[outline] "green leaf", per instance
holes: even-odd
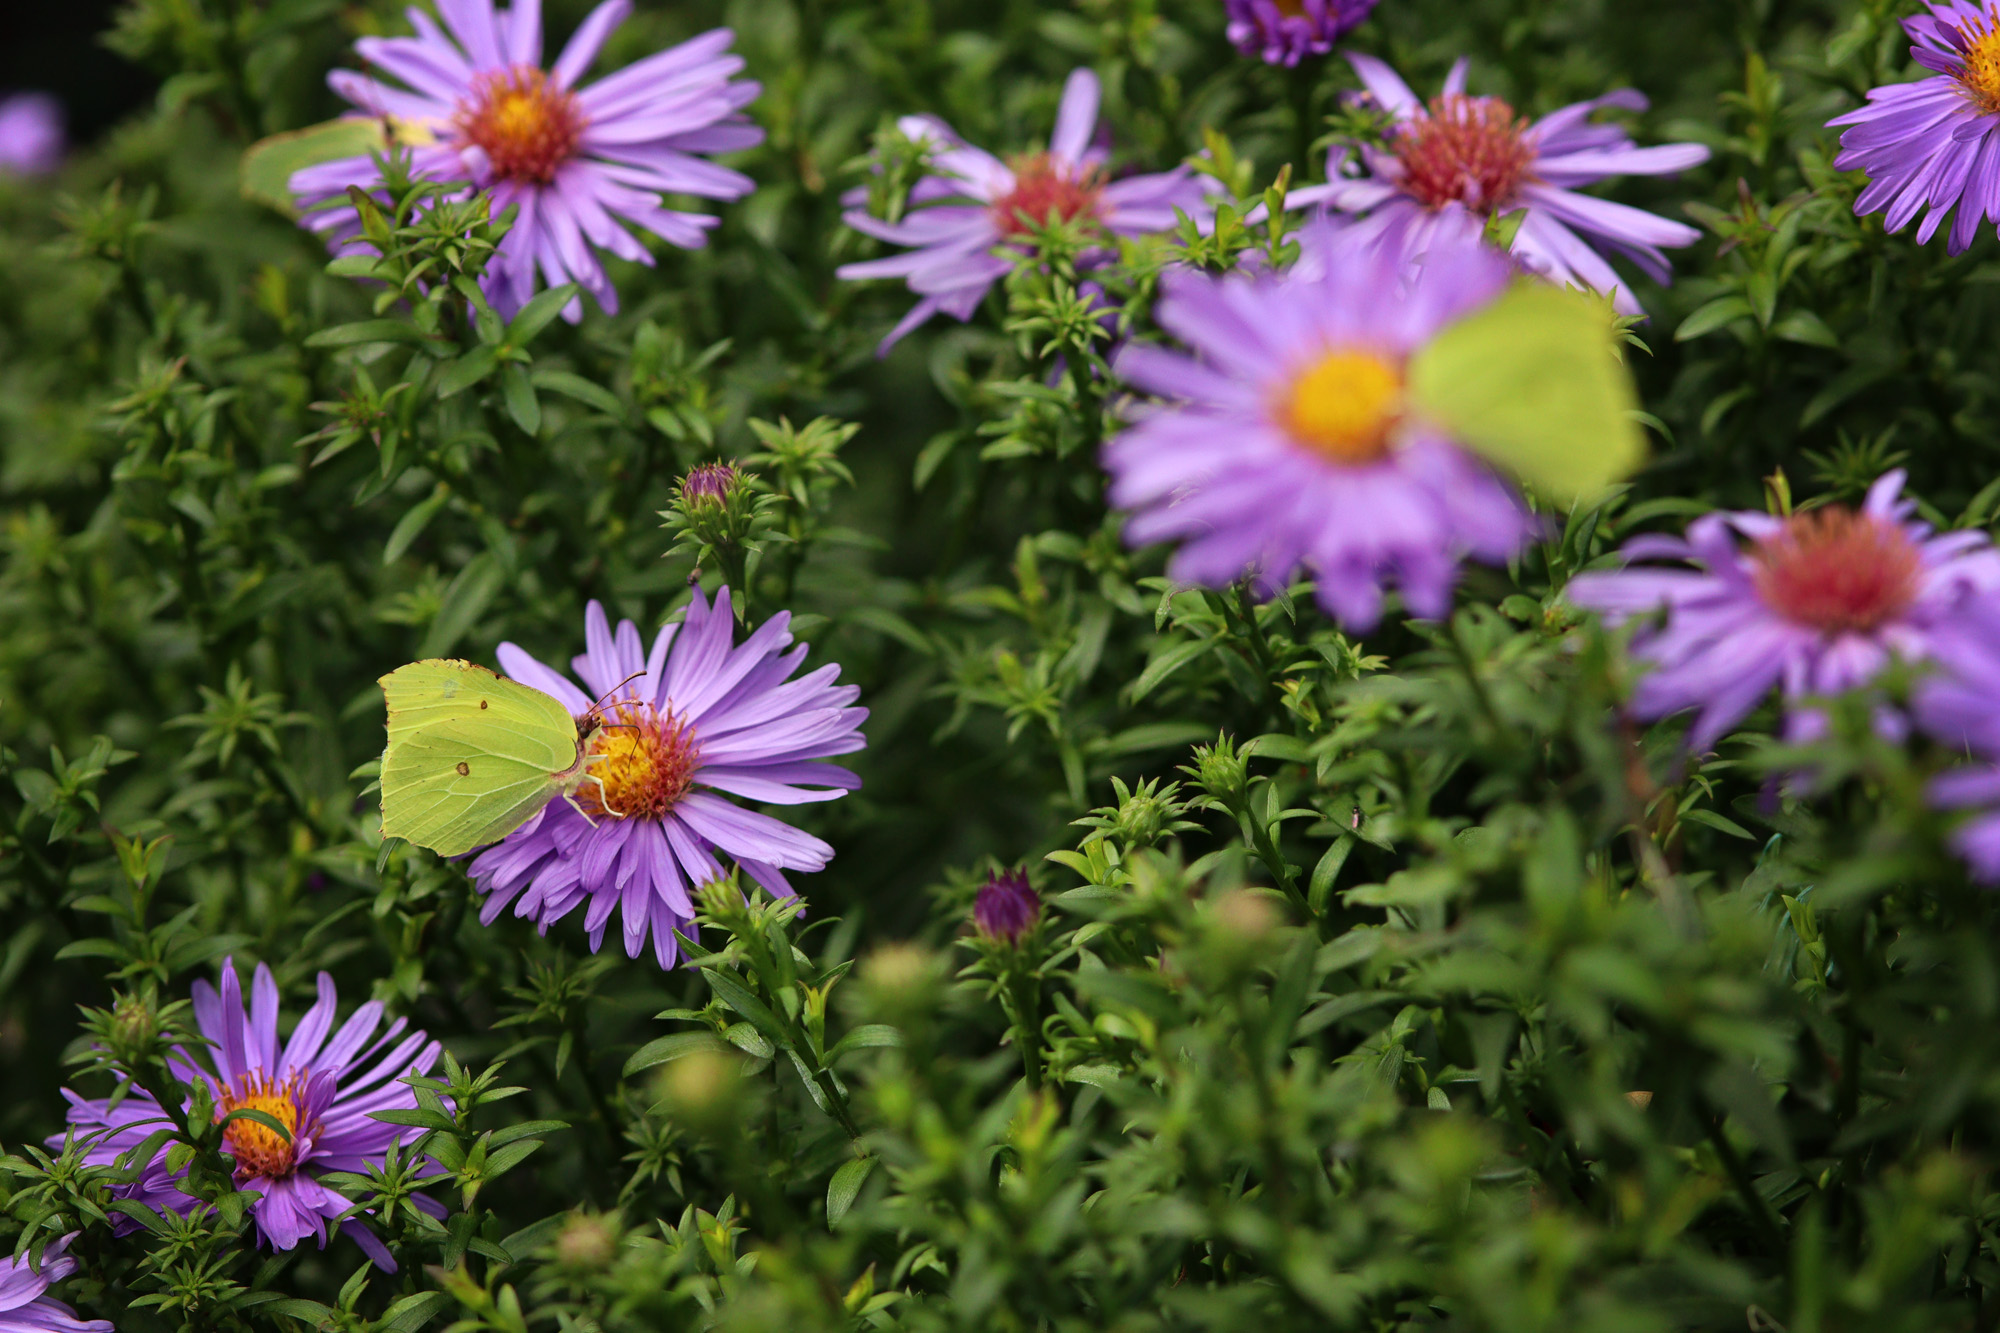
[[[1755,841],[1755,835],[1735,822],[1711,811],[1699,809],[1685,811],[1680,817],[1683,821],[1701,824],[1740,839]]]
[[[445,591],[442,607],[425,638],[418,655],[425,658],[442,656],[447,653],[481,616],[505,582],[505,571],[491,552],[483,552],[468,562]]]
[[[537,370],[528,377],[535,388],[552,392],[582,403],[617,419],[624,419],[625,407],[616,396],[598,384],[570,372],[551,370]]]
[[[441,482],[431,496],[421,501],[405,513],[393,528],[384,548],[382,559],[384,565],[393,564],[421,534],[450,497],[450,489]]]
[[[1419,413],[1434,419],[1483,457],[1555,501],[1566,504],[1595,495],[1637,469],[1645,457],[1645,436],[1633,416],[1639,404],[1628,372],[1616,355],[1609,307],[1600,300],[1524,278],[1489,305],[1444,330],[1412,360],[1409,369],[1410,400]]]
[[[578,296],[577,284],[571,283],[542,291],[526,303],[506,328],[506,342],[514,348],[523,348],[549,323],[559,316],[566,305]]]
[[[525,434],[532,436],[538,434],[541,422],[541,409],[527,375],[518,364],[510,364],[503,367],[500,373],[500,381],[503,399],[510,416]]]
[[[852,1050],[883,1047],[901,1047],[905,1041],[900,1030],[885,1024],[865,1024],[857,1027],[848,1033],[827,1052],[827,1063],[831,1062]]]
[[[1214,646],[1211,640],[1200,639],[1173,645],[1152,659],[1129,689],[1129,702],[1136,704],[1172,675]]]
[[[1739,319],[1751,317],[1754,313],[1751,303],[1741,296],[1732,295],[1715,299],[1693,311],[1677,328],[1674,336],[1676,341],[1690,341],[1727,326]]]
[[[269,136],[250,145],[242,154],[238,175],[241,192],[246,198],[265,205],[293,219],[300,215],[289,185],[290,177],[299,170],[325,162],[386,150],[388,142],[382,120],[371,117],[343,117],[305,128]]]
[[[436,391],[438,398],[448,398],[485,379],[497,365],[497,349],[483,344],[474,348],[453,362],[440,377]]]
[[[383,1315],[381,1327],[394,1333],[413,1333],[446,1311],[451,1300],[444,1292],[426,1291],[403,1297],[392,1304]]]
[[[376,319],[343,324],[317,332],[306,339],[306,346],[317,348],[344,348],[370,343],[395,342],[414,343],[426,341],[425,335],[413,325],[399,320],[387,319]]]
[[[876,1158],[866,1157],[848,1161],[834,1173],[828,1185],[826,1209],[828,1227],[836,1227],[848,1212],[865,1182],[874,1169]]]
[[[646,1069],[681,1058],[699,1051],[720,1051],[724,1045],[711,1031],[678,1032],[646,1043],[627,1060],[622,1072],[626,1078]]]

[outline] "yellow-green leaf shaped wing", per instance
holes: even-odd
[[[1535,280],[1520,280],[1491,304],[1446,329],[1412,359],[1407,375],[1411,405],[1481,456],[1541,494],[1562,504],[1590,499],[1639,468],[1646,444],[1634,413],[1638,405],[1631,378],[1614,349],[1610,312],[1603,302]]]
[[[562,703],[539,691],[464,661],[434,659],[408,664],[379,679],[387,702],[387,746],[381,766],[383,833],[452,857],[507,836],[556,796],[573,790],[583,777],[585,750],[575,721]]]

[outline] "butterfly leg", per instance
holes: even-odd
[[[576,801],[574,793],[565,791],[563,797],[594,830],[597,826],[597,821]]]

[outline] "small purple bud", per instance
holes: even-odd
[[[726,499],[738,481],[739,471],[731,462],[701,464],[691,470],[682,482],[681,495],[683,502],[689,504],[708,501],[722,502]]]
[[[1016,870],[997,874],[979,889],[974,907],[974,921],[979,932],[989,938],[1011,943],[1018,942],[1039,920],[1041,906],[1040,899],[1023,872]]]

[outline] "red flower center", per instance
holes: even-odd
[[[1991,114],[2000,110],[2000,26],[1991,12],[1987,11],[1962,23],[1958,30],[1964,49],[1964,68],[1956,77],[1969,98],[1982,113]]]
[[[591,816],[660,818],[686,795],[701,761],[692,728],[674,717],[671,711],[660,713],[647,704],[627,702],[609,708],[591,746],[587,770],[589,778],[575,795],[579,805]]]
[[[550,84],[541,69],[523,64],[500,72],[476,76],[470,99],[460,103],[455,124],[467,142],[483,151],[496,178],[544,184],[551,182],[558,167],[573,155],[586,123],[572,93]]]
[[[1033,226],[1044,226],[1052,213],[1061,222],[1081,216],[1099,220],[1103,183],[1100,171],[1094,167],[1077,173],[1056,164],[1048,152],[1022,156],[1011,164],[1016,179],[1012,190],[991,204],[994,223],[1005,237],[1026,235]]]
[[[1446,93],[1431,100],[1426,111],[1399,128],[1391,146],[1402,167],[1404,189],[1428,208],[1436,209],[1454,201],[1480,211],[1502,207],[1511,201],[1521,185],[1530,179],[1535,150],[1528,137],[1528,125],[1503,99]]]
[[[1753,584],[1760,599],[1783,619],[1829,633],[1871,630],[1907,610],[1917,595],[1922,564],[1920,551],[1900,525],[1838,506],[1830,506],[1793,515],[1779,533],[1756,543],[1750,554]]]
[[[236,1110],[253,1110],[269,1115],[283,1125],[294,1136],[290,1142],[270,1127],[250,1118],[233,1121],[223,1131],[224,1142],[235,1162],[238,1182],[254,1178],[279,1179],[290,1174],[295,1167],[296,1137],[299,1131],[298,1077],[276,1084],[262,1070],[243,1074],[235,1087],[215,1086],[216,1118],[218,1122]]]

